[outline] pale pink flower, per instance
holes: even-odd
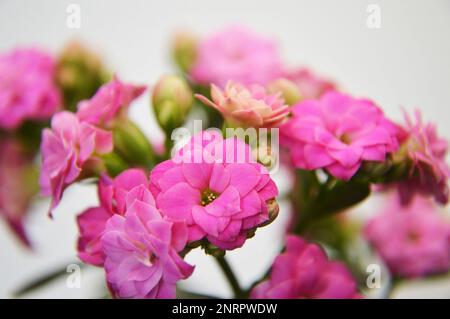
[[[329,80],[321,77],[314,73],[310,70],[306,68],[298,68],[300,69],[290,70],[285,72],[283,76],[288,79],[295,83],[299,89],[301,94],[302,100],[318,99],[327,92],[336,90],[336,85]]]
[[[139,169],[128,169],[123,172],[113,179],[105,175],[101,175],[98,186],[98,191],[100,202],[100,206],[89,208],[77,217],[77,221],[80,233],[78,241],[78,256],[83,262],[98,266],[102,266],[104,262],[104,254],[101,247],[100,239],[108,219],[115,214],[124,215],[128,205],[132,203],[136,198],[150,204],[155,204],[153,197],[148,188],[148,181],[147,177],[143,171]]]
[[[319,100],[308,100],[295,105],[292,109],[292,117],[280,127],[281,143],[288,147],[292,162],[296,167],[308,170],[323,168],[338,179],[349,180],[359,169],[363,161],[373,161],[382,162],[386,159],[386,155],[394,151],[398,148],[395,125],[386,118],[380,108],[368,99],[358,99],[336,92],[328,92]]]
[[[229,80],[231,80],[245,84],[251,84],[256,83],[264,85],[280,76],[282,72],[282,64],[276,44],[272,40],[263,38],[242,27],[231,27],[201,41],[197,49],[197,57],[195,62],[189,73],[191,77],[195,82],[208,85],[211,83],[224,87]]]
[[[189,228],[189,241],[196,241],[205,237],[214,245],[225,250],[243,246],[249,232],[268,220],[269,216],[267,201],[273,199],[278,193],[277,187],[264,167],[251,159],[251,151],[248,145],[236,138],[223,139],[219,133],[201,132],[192,139],[173,159],[161,163],[152,170],[150,178],[150,188],[156,200],[157,206],[164,215],[176,220],[184,220]]]
[[[40,179],[41,193],[47,196],[52,196],[52,201],[50,209],[50,213],[58,204],[62,196],[64,189],[78,178],[85,167],[90,163],[93,167],[99,160],[98,155],[111,152],[113,148],[112,134],[87,123],[79,121],[75,114],[68,112],[61,112],[54,115],[51,122],[51,129],[48,128],[43,131],[41,144],[42,164]]]
[[[395,155],[401,160],[410,161],[410,167],[406,180],[399,183],[399,190],[404,203],[409,202],[415,193],[430,194],[434,196],[437,201],[443,204],[447,203],[449,194],[448,183],[448,179],[450,175],[450,169],[445,160],[448,149],[448,141],[438,136],[435,125],[428,123],[423,123],[420,112],[418,110],[415,114],[415,122],[405,113],[406,123],[405,131],[406,137],[400,148],[399,152]]]
[[[325,253],[318,245],[308,243],[299,237],[291,235],[287,236],[286,251],[277,256],[272,266],[270,275],[268,279],[258,284],[251,292],[251,298],[258,299],[345,299],[361,298],[357,290],[356,283],[352,275],[343,263],[334,261],[329,261]]]
[[[13,129],[17,128],[27,120],[33,120],[37,121],[49,119],[61,106],[61,100],[59,91],[54,82],[55,62],[53,58],[44,52],[34,49],[21,49],[0,55],[0,128],[7,129]]]
[[[365,236],[372,244],[395,276],[406,277],[419,277],[435,273],[446,272],[450,269],[450,225],[440,214],[433,202],[421,196],[415,196],[407,207],[401,204],[397,196],[391,196],[388,200],[388,206],[377,216],[368,222],[364,230]]]
[[[109,286],[115,296],[121,298],[176,298],[176,282],[191,276],[194,267],[185,262],[179,254],[186,246],[188,235],[187,226],[182,222],[173,222],[163,218],[158,210],[152,205],[136,199],[127,209],[125,215],[115,215],[109,219],[101,239],[102,248],[106,257],[104,265]]]
[[[78,104],[77,117],[81,120],[97,126],[106,127],[110,125],[112,121],[118,117],[126,110],[130,103],[144,92],[146,88],[145,86],[138,86],[121,82],[116,76],[112,81],[103,85],[91,99],[82,101]]]
[[[195,96],[203,102],[219,111],[223,116],[229,125],[243,127],[253,127],[257,128],[264,127],[270,128],[279,126],[282,121],[286,118],[289,112],[289,107],[279,93],[271,95],[267,93],[266,89],[258,85],[253,85],[246,87],[240,84],[229,81],[223,91],[212,83],[211,88],[211,95],[212,101],[201,95],[197,94]]]

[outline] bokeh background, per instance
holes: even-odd
[[[174,71],[169,52],[169,42],[174,32],[181,29],[189,29],[202,36],[231,24],[244,25],[277,40],[286,61],[293,66],[304,65],[334,80],[354,95],[370,97],[380,104],[389,116],[397,120],[402,119],[401,107],[410,111],[420,107],[426,119],[437,123],[441,136],[450,137],[450,0],[371,0],[307,0],[245,0],[212,1],[208,0],[118,0],[114,1],[102,0],[0,0],[0,52],[16,47],[35,46],[57,53],[70,40],[79,39],[99,53],[107,65],[125,80],[152,85],[162,74]],[[75,246],[77,233],[74,216],[97,201],[95,190],[90,185],[75,185],[68,190],[52,221],[47,216],[48,201],[44,199],[37,200],[27,222],[34,249],[30,251],[24,248],[13,238],[4,224],[0,222],[0,298],[10,298],[15,289],[37,276],[66,265],[76,260]],[[272,260],[281,246],[281,236],[288,219],[289,207],[282,203],[280,218],[271,226],[261,230],[241,249],[227,254],[243,284],[249,284],[262,273]],[[68,289],[64,278],[26,296],[32,298],[74,298],[103,297],[103,270],[88,269],[82,271],[82,284],[80,289]],[[197,265],[194,275],[184,283],[189,289],[225,297],[231,296],[228,287],[211,258],[195,251],[186,258]],[[427,297],[450,298],[450,280],[436,280],[431,279],[400,286],[394,297]],[[131,107],[131,114],[152,141],[160,141],[163,137],[150,112],[148,92]],[[369,29],[366,24],[367,6],[373,2],[381,7],[381,29]],[[71,29],[66,26],[67,8],[73,2],[81,7],[81,29]],[[375,197],[352,211],[354,218],[363,219],[377,207],[379,199]],[[290,186],[281,171],[276,178],[280,181],[282,190]]]

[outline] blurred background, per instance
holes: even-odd
[[[79,39],[103,57],[106,65],[126,81],[151,85],[163,74],[174,71],[169,51],[170,38],[176,31],[188,29],[202,36],[231,24],[243,25],[277,40],[286,61],[294,66],[305,65],[334,80],[353,95],[368,97],[374,100],[395,120],[401,120],[401,107],[410,111],[420,107],[425,119],[436,123],[442,136],[450,138],[450,30],[450,0],[387,0],[383,1],[349,0],[301,0],[229,0],[225,1],[191,0],[142,1],[136,0],[77,0],[0,0],[0,52],[14,48],[36,46],[55,53],[72,39]],[[77,233],[74,215],[97,202],[95,189],[88,185],[76,185],[67,190],[52,222],[47,216],[48,201],[44,199],[37,201],[28,217],[27,223],[34,250],[27,250],[12,237],[8,228],[0,222],[0,297],[9,299],[17,288],[39,275],[77,261],[75,248]],[[289,208],[282,203],[280,217],[272,226],[262,229],[241,249],[227,254],[243,284],[250,284],[263,273],[280,248],[282,235],[288,219]],[[82,271],[81,288],[68,288],[64,278],[26,296],[32,298],[102,298],[103,271],[90,268]],[[197,265],[194,275],[183,284],[191,290],[229,298],[231,292],[211,258],[197,251],[187,256],[187,260]],[[408,287],[399,286],[394,297],[450,297],[450,280],[427,279],[408,283]],[[154,142],[162,141],[162,135],[151,114],[148,92],[132,105],[131,116]],[[81,24],[79,29],[70,29],[66,23],[69,4],[78,4],[81,10]],[[381,10],[381,28],[372,29],[366,25],[369,4],[377,4]],[[376,206],[377,197],[373,196],[369,201],[354,209],[354,218],[366,218]],[[281,170],[275,178],[282,183],[281,191],[289,186]]]

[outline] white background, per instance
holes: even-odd
[[[410,111],[420,106],[426,119],[437,123],[442,135],[450,137],[449,115],[450,107],[450,0],[404,1],[400,0],[372,1],[356,0],[326,1],[236,0],[216,1],[208,0],[124,1],[92,0],[88,1],[44,0],[0,0],[0,52],[19,46],[36,45],[56,53],[68,40],[75,38],[82,39],[104,57],[107,64],[125,80],[152,85],[161,74],[173,71],[168,50],[168,42],[174,31],[187,27],[202,36],[229,24],[243,24],[276,39],[281,47],[284,59],[291,65],[307,65],[321,73],[333,78],[354,95],[370,97],[379,103],[390,117],[401,120],[401,106]],[[96,192],[88,186],[75,186],[68,190],[52,222],[46,216],[48,202],[44,200],[38,202],[29,218],[29,229],[34,245],[34,252],[23,249],[10,235],[6,227],[0,222],[0,297],[9,298],[14,289],[36,275],[66,264],[75,259],[76,229],[73,216],[84,208],[96,203]],[[275,255],[281,243],[281,234],[288,216],[288,207],[283,206],[280,218],[275,224],[261,231],[240,250],[229,254],[242,283],[249,284],[262,273]],[[229,296],[228,288],[216,267],[209,257],[196,253],[187,258],[198,266],[195,273],[185,285],[222,296]],[[102,270],[83,271],[81,289],[68,289],[63,280],[26,297],[101,297]],[[448,281],[436,281],[432,283],[418,283],[414,289],[401,289],[397,295],[401,297],[450,297],[450,285]],[[150,115],[147,95],[133,105],[131,113],[152,140],[159,141],[162,137]],[[74,30],[66,27],[66,8],[72,2],[81,6],[81,29]],[[381,7],[381,29],[370,29],[366,27],[367,7],[372,2]],[[373,201],[356,210],[355,214],[362,214],[374,207]]]

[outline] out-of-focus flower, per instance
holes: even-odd
[[[78,178],[83,171],[87,174],[88,168],[95,168],[100,161],[98,155],[111,152],[113,148],[112,135],[110,132],[100,129],[85,122],[80,122],[74,113],[66,112],[61,112],[54,115],[51,122],[51,129],[44,129],[41,146],[42,164],[40,179],[41,193],[47,196],[52,196],[50,212],[57,206],[62,196],[64,189]]]
[[[0,177],[0,216],[4,217],[8,224],[17,236],[25,245],[30,246],[30,242],[25,231],[23,223],[28,209],[31,203],[32,197],[38,192],[37,177],[37,170],[33,164],[33,154],[28,153],[20,143],[11,139],[1,139],[0,142]]]
[[[436,273],[445,272],[450,269],[450,224],[440,216],[436,206],[429,199],[416,195],[408,206],[401,205],[397,196],[391,196],[385,209],[367,224],[364,231],[366,236],[386,263],[394,275],[402,277],[418,277]]]
[[[300,101],[302,97],[301,93],[297,85],[293,82],[287,79],[283,78],[279,78],[269,83],[267,87],[267,92],[270,94],[275,94],[280,93],[283,98],[288,105],[292,105]]]
[[[78,256],[83,262],[98,266],[102,266],[104,262],[104,254],[101,245],[100,239],[108,219],[115,214],[124,215],[127,208],[135,199],[138,199],[154,205],[154,200],[148,188],[148,180],[144,172],[139,169],[128,169],[123,172],[113,179],[105,175],[101,175],[98,186],[98,192],[101,206],[89,208],[77,217],[80,235],[78,242]]]
[[[190,142],[173,158],[158,165],[152,170],[150,178],[150,188],[156,200],[157,206],[164,215],[176,220],[184,220],[189,228],[189,241],[195,241],[206,237],[210,243],[224,250],[234,249],[243,245],[249,233],[269,220],[268,201],[273,199],[278,193],[277,187],[270,177],[267,170],[261,165],[251,160],[251,151],[248,145],[236,138],[223,139],[219,133],[202,132],[192,138]]]
[[[450,169],[445,160],[448,148],[448,141],[439,137],[435,126],[430,123],[423,123],[420,112],[418,110],[415,114],[415,122],[405,113],[406,122],[406,126],[403,132],[406,136],[398,151],[394,156],[394,161],[400,165],[407,163],[406,179],[399,183],[399,189],[403,203],[408,203],[416,192],[426,195],[431,194],[440,203],[444,204],[448,202],[449,191],[448,186],[448,178],[450,175]]]
[[[145,86],[138,86],[121,82],[117,77],[114,77],[112,81],[102,86],[90,100],[81,101],[78,105],[77,117],[82,121],[101,127],[110,127],[115,119],[125,112],[130,103],[144,92],[146,88]]]
[[[357,291],[355,280],[345,265],[339,262],[329,261],[325,253],[318,245],[308,243],[302,239],[292,235],[287,236],[286,251],[277,256],[273,264],[269,279],[258,284],[251,292],[251,298],[258,299],[302,299],[306,298],[311,299],[344,299],[361,298]]]
[[[159,79],[154,89],[152,97],[152,104],[157,120],[160,125],[166,132],[170,132],[184,123],[186,116],[191,108],[193,101],[193,94],[187,82],[180,77],[172,75],[165,75]]]
[[[264,87],[257,85],[253,85],[246,87],[240,84],[229,81],[223,91],[213,83],[211,86],[211,95],[212,101],[199,94],[194,95],[204,103],[218,110],[224,117],[228,125],[235,127],[251,127],[258,128],[265,127],[269,128],[279,126],[289,113],[289,107],[281,96],[281,92],[272,95],[268,94]]]
[[[188,72],[197,59],[197,50],[198,40],[191,32],[185,31],[181,31],[176,34],[174,38],[172,50],[173,56],[176,62],[180,69],[184,72]]]
[[[17,128],[27,120],[33,120],[37,121],[46,120],[52,116],[61,106],[60,94],[54,82],[55,62],[51,56],[41,51],[34,49],[23,49],[0,55],[0,128],[5,129],[13,129]]]
[[[224,87],[228,81],[232,80],[244,84],[253,84],[255,83],[263,85],[281,76],[282,70],[282,64],[276,44],[272,41],[261,37],[241,27],[231,27],[220,32],[207,39],[200,41],[198,48],[196,62],[190,71],[190,75],[195,82],[208,85],[211,83]]]
[[[115,296],[122,298],[176,298],[176,283],[180,280],[185,279],[191,275],[194,267],[184,261],[179,254],[186,246],[188,235],[187,226],[182,222],[173,222],[163,218],[158,210],[153,205],[137,200],[128,207],[124,216],[115,215],[109,219],[101,239],[102,248],[106,256],[104,265],[109,286],[114,292]]]
[[[339,179],[348,180],[357,172],[363,161],[384,162],[387,154],[396,150],[398,146],[396,135],[396,126],[388,120],[374,103],[365,99],[357,99],[335,92],[328,92],[319,100],[308,100],[300,103],[292,108],[292,117],[280,128],[281,143],[289,148],[292,162],[296,167],[309,170],[323,168]]]
[[[284,72],[283,77],[288,79],[295,83],[300,91],[300,94],[303,100],[318,99],[327,92],[336,90],[336,85],[329,80],[322,78],[315,74],[311,71],[305,68],[300,68],[298,69]]]

